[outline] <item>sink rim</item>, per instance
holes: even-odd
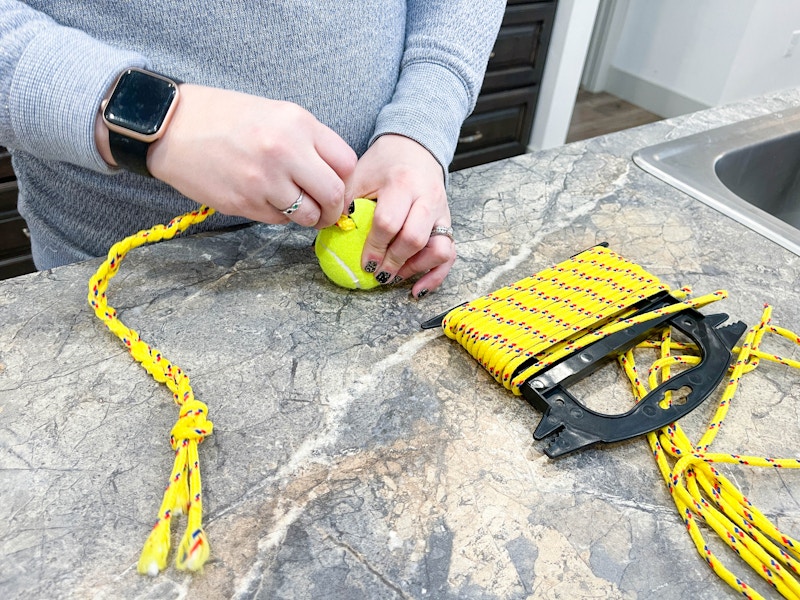
[[[700,201],[800,256],[800,230],[734,194],[719,179],[716,172],[716,164],[726,153],[747,148],[774,138],[800,131],[800,107],[794,107],[660,143],[637,150],[632,157],[637,166],[666,183]]]

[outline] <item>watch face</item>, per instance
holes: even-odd
[[[129,69],[122,74],[103,112],[104,119],[109,123],[144,136],[151,136],[159,131],[177,94],[177,88],[173,81],[134,69]]]

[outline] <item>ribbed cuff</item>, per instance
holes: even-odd
[[[118,75],[127,67],[147,65],[144,57],[136,53],[119,50],[104,44],[79,31],[59,26],[53,26],[40,31],[32,40],[19,60],[13,77],[9,98],[9,110],[13,129],[21,148],[41,158],[68,162],[101,172],[113,172],[96,150],[94,138],[95,125],[100,103]]]
[[[407,65],[403,70],[391,102],[382,109],[378,116],[375,131],[370,144],[379,136],[390,133],[403,135],[416,141],[428,149],[442,166],[446,180],[449,165],[452,161],[461,127],[470,110],[469,94],[462,80],[448,68],[440,64],[427,62],[417,62]]]

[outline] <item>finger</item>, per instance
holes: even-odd
[[[425,273],[443,264],[454,262],[456,255],[456,251],[454,242],[445,236],[435,236],[430,238],[428,242],[424,248],[405,262],[397,274],[404,279],[419,273]]]
[[[376,277],[382,284],[384,279],[392,280],[396,274],[400,274],[401,269],[407,272],[404,266],[410,258],[416,255],[422,249],[426,247],[428,227],[416,227],[410,224],[409,220],[390,245],[383,259],[378,268]],[[408,276],[424,271],[421,269],[410,272]]]
[[[345,180],[345,199],[350,202],[356,198],[365,198],[377,200],[378,196],[379,186],[378,182],[370,181],[363,176],[364,171],[357,171],[352,176]]]
[[[290,220],[289,216],[282,211],[288,209],[297,201],[299,194],[299,188],[288,181],[285,185],[261,185],[242,190],[238,190],[235,194],[238,201],[230,203],[236,206],[236,211],[229,214],[245,217],[254,221],[272,224],[287,224]]]
[[[285,165],[288,173],[295,184],[304,190],[309,201],[307,208],[298,211],[292,220],[302,225],[322,228],[333,224],[346,209],[344,193],[345,179],[349,178],[355,168],[357,157],[355,153],[345,141],[330,128],[314,120],[311,132],[310,145],[299,144]]]
[[[289,205],[284,208],[279,205],[275,205],[276,208],[285,215],[289,217],[296,212],[301,208],[306,199],[306,194],[304,190],[300,187],[299,193],[296,199],[293,203]]]
[[[314,226],[320,221],[320,209],[319,205],[313,197],[304,190],[301,190],[297,200],[285,209],[275,209],[285,218],[303,226]]]
[[[452,242],[448,239],[449,245],[431,239],[431,223],[435,220],[426,202],[415,202],[412,207],[409,214],[402,228],[390,244],[378,268],[376,278],[383,283],[384,278],[392,282],[397,274],[403,277],[426,271],[451,258],[455,251]],[[425,248],[425,255],[433,263],[409,267],[418,269],[409,273],[408,262]]]
[[[305,184],[316,199],[320,208],[320,218],[314,226],[321,229],[335,223],[341,215],[345,213],[352,199],[345,196],[345,182],[349,180],[355,169],[358,158],[355,152],[336,132],[324,125],[320,124],[315,133],[315,149],[320,160],[326,166],[318,165],[318,175],[331,176],[326,172],[329,168],[339,180],[327,183],[314,177]]]
[[[318,156],[307,161],[304,165],[300,166],[293,172],[294,180],[298,186],[302,188],[317,206],[319,213],[315,222],[306,221],[302,224],[321,228],[334,224],[342,214],[346,211],[344,190],[345,186],[344,182],[330,166]]]
[[[316,133],[315,146],[317,152],[323,161],[330,166],[340,179],[344,181],[348,180],[354,171],[358,158],[355,152],[336,132],[322,124]]]
[[[365,271],[372,273],[376,273],[376,277],[386,270],[376,271],[376,268],[384,262],[385,255],[394,238],[404,225],[411,201],[410,197],[404,194],[391,193],[387,190],[378,200],[373,219],[371,229],[367,237],[362,254],[362,265]],[[399,264],[394,266],[394,274],[399,268]]]
[[[411,295],[415,298],[420,299],[429,293],[437,289],[445,279],[449,272],[455,260],[455,254],[452,260],[447,261],[430,270],[418,279],[414,284],[411,291]]]

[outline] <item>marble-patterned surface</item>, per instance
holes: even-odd
[[[716,577],[694,550],[643,439],[593,448],[553,461],[530,436],[541,415],[498,385],[457,345],[436,331],[420,331],[420,322],[454,305],[515,281],[603,240],[674,287],[690,285],[699,293],[728,288],[731,297],[716,306],[736,319],[754,324],[765,301],[773,305],[775,323],[800,330],[800,258],[640,171],[629,158],[640,147],[800,103],[800,91],[790,91],[453,174],[451,196],[460,257],[442,289],[417,303],[403,285],[370,293],[342,291],[329,284],[318,269],[310,245],[314,232],[258,226],[214,236],[190,237],[133,251],[112,283],[109,298],[125,322],[189,373],[197,396],[208,404],[216,432],[200,446],[206,518],[213,556],[201,574],[189,575],[170,568],[153,579],[136,574],[137,555],[155,516],[172,458],[167,436],[177,414],[168,390],[151,379],[94,316],[86,304],[86,283],[98,260],[0,282],[0,598],[16,598],[717,598],[739,597]],[[768,364],[747,375],[716,445],[722,451],[796,457],[800,440],[800,372]],[[729,468],[725,471],[766,514],[792,535],[800,535],[800,473]],[[632,399],[616,368],[608,366],[580,390],[587,402],[600,401],[625,411]],[[712,410],[708,404],[683,420],[690,433],[699,431]],[[767,595],[771,592],[733,558],[729,564]]]

